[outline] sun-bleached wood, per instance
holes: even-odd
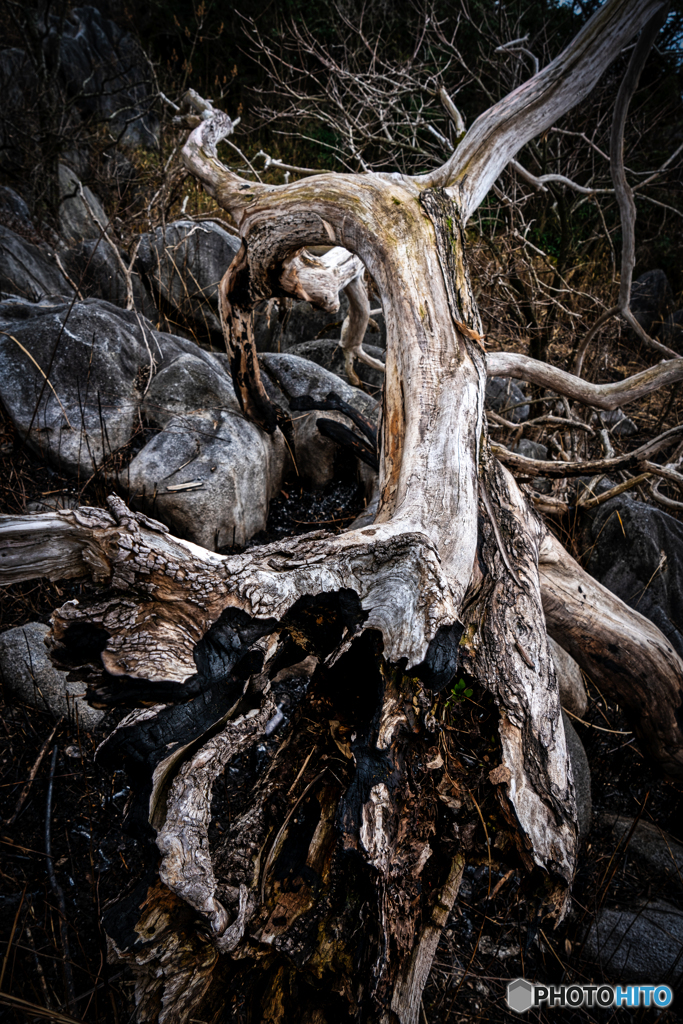
[[[637,400],[655,391],[683,380],[683,360],[677,358],[661,362],[621,381],[604,384],[594,384],[552,365],[515,352],[493,352],[487,354],[487,371],[490,376],[499,376],[523,380],[548,389],[573,400],[605,410],[613,410]]]
[[[551,533],[547,530],[539,554],[539,572],[542,601],[549,634],[572,656],[601,689],[613,696],[627,709],[631,723],[645,750],[670,777],[679,777],[683,756],[683,746],[679,722],[683,674],[683,661],[668,641],[652,622],[632,609],[582,569]]]
[[[268,431],[288,430],[287,416],[273,402],[260,379],[251,313],[257,302],[282,294],[306,297],[329,309],[366,269],[378,288],[386,321],[387,342],[376,517],[337,536],[316,532],[221,557],[181,540],[112,497],[108,511],[85,509],[0,520],[0,579],[10,583],[40,575],[91,575],[109,585],[101,600],[65,605],[53,613],[52,648],[78,658],[77,638],[89,629],[106,638],[97,671],[102,689],[166,687],[179,701],[196,674],[195,650],[225,612],[242,613],[274,639],[295,606],[339,595],[359,609],[358,622],[324,655],[327,672],[360,649],[378,695],[370,719],[345,738],[337,721],[316,724],[334,738],[349,784],[322,768],[295,789],[323,734],[307,747],[305,730],[292,729],[219,849],[207,856],[207,827],[213,778],[230,759],[264,736],[273,720],[267,640],[236,704],[190,743],[163,755],[148,810],[162,853],[162,877],[145,895],[133,943],[112,951],[135,967],[139,988],[138,1019],[180,1024],[198,1018],[212,989],[222,995],[250,957],[252,993],[266,1019],[283,1020],[287,985],[266,975],[269,953],[312,912],[316,954],[354,1011],[383,1024],[415,1024],[441,918],[437,900],[454,900],[461,875],[457,856],[435,889],[422,885],[422,873],[438,842],[431,825],[414,834],[404,823],[437,821],[431,791],[410,789],[405,756],[435,732],[433,697],[419,679],[439,643],[445,644],[448,674],[460,664],[492,695],[500,711],[499,798],[524,863],[546,872],[547,897],[556,920],[566,912],[577,851],[576,806],[546,625],[580,663],[593,664],[616,637],[626,654],[618,661],[603,657],[602,672],[616,690],[644,686],[633,665],[649,650],[647,708],[639,727],[647,748],[672,776],[683,776],[683,746],[675,712],[681,701],[682,669],[663,636],[625,613],[596,589],[586,591],[611,615],[609,628],[582,628],[574,582],[584,578],[552,541],[508,471],[490,455],[483,406],[487,372],[479,317],[467,272],[463,224],[520,146],[584,97],[602,72],[660,6],[655,0],[608,0],[560,57],[474,123],[443,168],[424,176],[326,173],[278,187],[247,181],[222,165],[216,147],[235,127],[228,116],[200,104],[182,154],[185,165],[233,218],[243,242],[218,290],[233,376],[244,413]],[[324,900],[279,889],[272,869],[306,793],[317,800],[320,819],[305,855],[322,877],[333,870],[335,849],[352,850],[368,893],[365,925],[377,937],[373,961],[354,975],[351,928],[336,943],[327,940]],[[367,309],[360,294],[344,340],[353,351]],[[126,727],[148,724],[163,714],[159,704],[132,713]],[[269,792],[280,794],[286,810],[268,830]],[[334,247],[327,261],[308,252],[310,246]],[[291,978],[308,969],[289,958]],[[340,812],[354,791],[356,812]],[[661,692],[657,693],[659,664],[665,667]]]
[[[503,170],[524,145],[550,127],[564,114],[588,96],[604,70],[649,20],[665,6],[662,0],[608,0],[595,13],[567,48],[549,64],[477,118],[444,166],[415,178],[422,187],[449,187],[459,205],[464,222],[475,211]]]

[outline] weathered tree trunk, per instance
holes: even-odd
[[[189,167],[237,222],[244,243],[221,284],[221,305],[236,391],[245,413],[268,431],[292,432],[259,376],[250,313],[258,301],[293,291],[329,306],[337,289],[358,280],[358,266],[338,253],[320,261],[304,252],[305,246],[339,246],[359,259],[379,287],[387,328],[387,353],[379,452],[379,509],[373,522],[334,536],[317,532],[224,558],[168,535],[166,529],[110,498],[110,512],[88,509],[6,520],[0,550],[2,581],[90,574],[107,585],[98,603],[64,605],[53,617],[52,657],[88,682],[92,701],[135,708],[105,741],[99,755],[103,763],[126,763],[135,780],[137,825],[155,842],[161,858],[138,888],[104,915],[111,952],[136,970],[139,1020],[207,1020],[335,1022],[345,1019],[414,1024],[441,928],[457,894],[467,850],[452,813],[460,798],[439,799],[450,786],[468,792],[434,712],[435,694],[461,670],[488,692],[499,711],[500,762],[492,778],[523,864],[548,878],[546,911],[559,921],[566,909],[577,852],[576,808],[547,628],[614,688],[626,706],[636,706],[635,687],[646,693],[647,712],[638,724],[645,743],[669,774],[683,776],[683,745],[678,721],[683,664],[656,628],[597,586],[574,592],[582,571],[560,551],[506,469],[491,456],[483,410],[486,362],[464,254],[463,227],[468,214],[514,151],[572,103],[558,97],[575,79],[577,96],[659,5],[612,0],[596,17],[606,42],[584,30],[574,60],[557,61],[509,99],[510,121],[477,122],[462,144],[480,179],[469,181],[456,155],[434,181],[387,175],[321,175],[281,187],[253,185],[228,172],[216,158],[216,145],[233,124],[217,112],[194,130],[183,151]],[[232,811],[220,841],[209,839],[213,783],[224,778]],[[349,348],[357,351],[364,306],[360,295]],[[591,599],[599,610],[587,629],[577,611]],[[621,628],[619,658],[606,655]]]

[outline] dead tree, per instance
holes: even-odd
[[[339,287],[358,279],[356,257],[373,277],[382,298],[388,341],[379,449],[379,506],[375,518],[335,536],[320,531],[223,557],[168,535],[166,528],[110,498],[109,510],[86,509],[4,520],[1,552],[2,581],[89,576],[105,586],[99,601],[66,603],[53,616],[52,657],[87,682],[93,702],[137,705],[102,745],[101,759],[127,763],[136,780],[138,825],[153,836],[161,858],[138,887],[104,915],[111,955],[131,964],[136,974],[139,1021],[264,1020],[415,1022],[441,929],[457,895],[465,858],[464,840],[451,813],[468,786],[449,772],[447,743],[434,715],[435,695],[461,671],[488,693],[499,711],[500,763],[490,776],[524,865],[546,877],[545,913],[558,922],[566,911],[578,851],[575,799],[547,633],[630,711],[641,743],[668,776],[683,776],[682,662],[660,631],[587,575],[550,532],[501,460],[511,455],[489,444],[483,404],[487,362],[467,268],[463,231],[468,218],[521,147],[587,96],[601,74],[640,31],[633,59],[641,60],[662,21],[662,0],[608,0],[561,55],[477,119],[446,163],[426,175],[326,173],[281,186],[254,184],[227,170],[215,150],[234,125],[228,116],[205,107],[183,150],[185,164],[237,224],[243,245],[221,284],[222,311],[235,388],[245,414],[269,432],[289,430],[287,416],[261,380],[252,333],[252,307],[270,296],[294,294],[333,304]],[[526,358],[502,353],[489,357],[496,372],[536,381],[574,399],[607,407],[681,378],[683,361],[675,360],[605,390]],[[236,790],[234,815],[220,843],[208,844],[213,782],[231,765],[271,742],[263,770]],[[648,460],[652,444],[632,456],[629,467]],[[327,257],[311,256],[310,246],[336,246]],[[367,425],[357,423],[359,442],[370,444]],[[579,462],[561,471],[582,474],[587,466]]]

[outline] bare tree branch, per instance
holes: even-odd
[[[477,208],[503,170],[524,145],[550,127],[565,113],[585,98],[592,90],[605,67],[615,59],[630,40],[664,5],[663,0],[606,0],[564,52],[537,74],[477,118],[449,160],[437,170],[413,177],[420,187],[449,187],[466,221]]]
[[[644,66],[655,39],[665,20],[667,7],[663,6],[650,19],[644,27],[634,49],[617,96],[612,129],[610,149],[610,162],[612,178],[619,207],[622,231],[622,254],[619,298],[616,306],[602,315],[580,345],[576,355],[574,369],[576,374],[580,375],[587,350],[600,325],[617,312],[621,315],[640,339],[651,347],[668,355],[677,356],[675,352],[649,336],[643,329],[631,312],[630,301],[632,280],[635,263],[635,231],[636,209],[632,190],[627,180],[624,165],[624,130],[629,106],[637,87]]]
[[[549,389],[574,400],[606,410],[613,410],[643,397],[661,388],[683,380],[683,361],[679,357],[658,364],[621,381],[599,385],[586,381],[555,366],[515,352],[496,352],[487,354],[487,373],[491,376],[509,377],[524,380]]]

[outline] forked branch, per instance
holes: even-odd
[[[451,156],[440,168],[414,178],[420,187],[449,187],[460,208],[464,222],[475,211],[501,173],[523,146],[549,128],[564,114],[582,101],[591,91],[605,69],[621,52],[623,48],[664,6],[663,0],[606,0],[566,49],[552,62],[477,118]]]

